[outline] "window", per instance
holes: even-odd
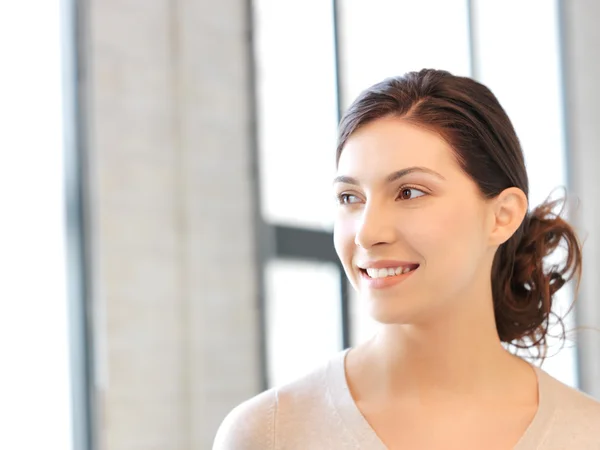
[[[73,127],[64,117],[74,118],[71,101],[75,86],[65,82],[70,76],[67,62],[72,44],[70,15],[73,5],[67,2],[45,0],[36,2],[4,2],[0,8],[0,50],[3,57],[2,80],[0,84],[0,120],[3,125],[0,138],[0,199],[3,215],[0,237],[0,300],[0,352],[3,356],[3,370],[0,385],[0,421],[5,424],[0,435],[0,448],[84,448],[88,413],[87,403],[75,394],[74,386],[81,385],[80,373],[73,369],[72,360],[85,365],[85,341],[79,338],[82,354],[73,355],[70,345],[74,340],[69,332],[75,325],[69,303],[70,287],[67,281],[68,237],[67,231],[73,212],[67,201],[66,179],[75,175],[64,169],[67,165],[65,148],[75,146],[66,130]]]
[[[274,260],[269,263],[266,270],[267,286],[267,343],[269,359],[268,363],[269,371],[268,378],[271,386],[277,386],[293,380],[325,361],[333,354],[342,348],[342,323],[340,311],[340,273],[337,265],[330,263],[319,263],[304,261]]]
[[[334,175],[336,133],[338,108],[337,101],[333,9],[330,2],[319,0],[311,0],[300,2],[283,2],[275,0],[256,0],[255,5],[255,39],[259,158],[261,178],[260,187],[263,217],[271,223],[330,230],[332,222],[333,191],[331,185]]]
[[[464,0],[376,0],[372,1],[354,0],[340,1],[340,53],[343,102],[345,108],[364,89],[385,78],[424,68],[446,69],[458,75],[470,75],[469,29],[468,20],[468,2]]]

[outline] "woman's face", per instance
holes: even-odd
[[[489,283],[491,261],[489,250],[490,208],[473,181],[462,171],[450,146],[437,134],[398,118],[382,118],[363,126],[348,139],[340,158],[334,187],[338,202],[334,231],[335,248],[351,283],[369,304],[372,316],[381,323],[414,323],[460,307],[461,299],[468,298],[474,285]]]

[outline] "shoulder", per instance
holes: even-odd
[[[553,394],[559,414],[575,417],[583,423],[588,422],[594,423],[597,427],[600,422],[600,402],[583,392],[569,386],[557,380],[553,379]]]
[[[552,396],[552,401],[554,405],[554,411],[550,435],[555,443],[561,442],[572,448],[591,448],[587,445],[597,445],[600,440],[600,402],[588,395],[561,382],[546,373],[548,394]]]
[[[293,381],[268,390],[242,403],[233,409],[226,417],[219,428],[213,446],[213,450],[267,450],[274,449],[277,443],[281,443],[284,436],[286,443],[304,442],[307,437],[305,431],[313,426],[318,427],[318,423],[329,409],[327,376],[331,361],[327,362]]]
[[[276,389],[270,389],[236,406],[225,418],[218,429],[213,445],[213,450],[268,450],[273,448],[274,437],[273,432],[278,400],[278,394]]]
[[[280,386],[278,390],[280,413],[287,412],[292,404],[295,409],[302,410],[321,402],[326,394],[328,385],[327,379],[328,373],[328,364],[318,366],[318,367],[293,381]]]

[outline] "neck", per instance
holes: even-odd
[[[381,380],[392,392],[410,389],[421,391],[433,388],[464,394],[477,388],[479,384],[484,383],[495,376],[504,363],[508,363],[510,356],[501,345],[497,335],[476,322],[466,319],[447,320],[442,324],[426,326],[410,325],[386,325],[370,343],[373,353],[377,357]]]
[[[369,380],[374,396],[383,398],[387,397],[408,398],[415,396],[421,399],[427,396],[454,398],[458,396],[464,397],[480,397],[487,394],[498,395],[499,386],[505,386],[508,374],[524,369],[524,362],[507,352],[502,346],[496,331],[490,291],[490,298],[462,297],[461,302],[450,302],[455,305],[460,304],[461,308],[454,307],[454,312],[447,311],[424,323],[383,325],[375,337],[358,348],[356,357],[361,378]]]

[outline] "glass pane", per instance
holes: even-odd
[[[566,184],[566,158],[564,146],[564,119],[562,113],[562,98],[557,8],[555,2],[546,0],[489,2],[480,0],[475,2],[474,12],[478,79],[491,88],[502,104],[515,126],[524,150],[530,181],[530,201],[533,206],[543,201],[555,187]],[[511,22],[511,33],[505,33],[507,20]],[[535,23],[535,33],[531,31]]]
[[[374,0],[370,1],[358,0],[345,0],[340,3],[340,25],[341,35],[340,42],[343,103],[347,106],[363,89],[387,77],[400,75],[408,71],[429,68],[446,69],[458,75],[470,75],[470,55],[468,13],[468,2],[464,0]]]
[[[474,0],[474,34],[476,39],[475,52],[478,78],[494,92],[512,120],[523,146],[530,182],[530,207],[540,203],[557,187],[566,185],[566,157],[564,145],[564,121],[562,113],[562,100],[558,23],[558,9],[555,1],[535,0],[525,2],[514,0],[499,2]],[[545,362],[543,367],[555,377],[572,386],[576,386],[576,354],[573,343],[569,342],[567,347]],[[572,294],[563,289],[557,299],[557,311],[563,310],[572,300]],[[575,327],[572,314],[565,323],[567,330]],[[555,345],[548,354],[555,354],[560,348]],[[510,33],[506,33],[506,23],[510,23]],[[535,23],[535,32],[531,31]]]
[[[268,376],[270,386],[277,386],[293,380],[308,372],[327,360],[336,352],[342,350],[342,333],[340,289],[340,274],[337,266],[330,263],[318,263],[282,260],[277,260],[269,263],[266,268],[266,277],[267,299],[266,306],[267,326]]]
[[[255,49],[257,70],[258,128],[261,182],[262,213],[267,221],[326,229],[332,228],[333,196],[331,185],[334,173],[337,120],[337,97],[335,63],[333,10],[331,1],[311,0],[299,2],[285,2],[274,0],[256,0],[254,9],[256,38]]]
[[[3,57],[3,69],[0,87],[0,122],[3,126],[0,135],[0,201],[3,216],[0,234],[0,352],[2,356],[2,375],[0,379],[0,449],[71,449],[73,436],[67,309],[65,221],[63,108],[60,1],[47,1],[34,2],[2,2],[0,8],[0,53]]]

